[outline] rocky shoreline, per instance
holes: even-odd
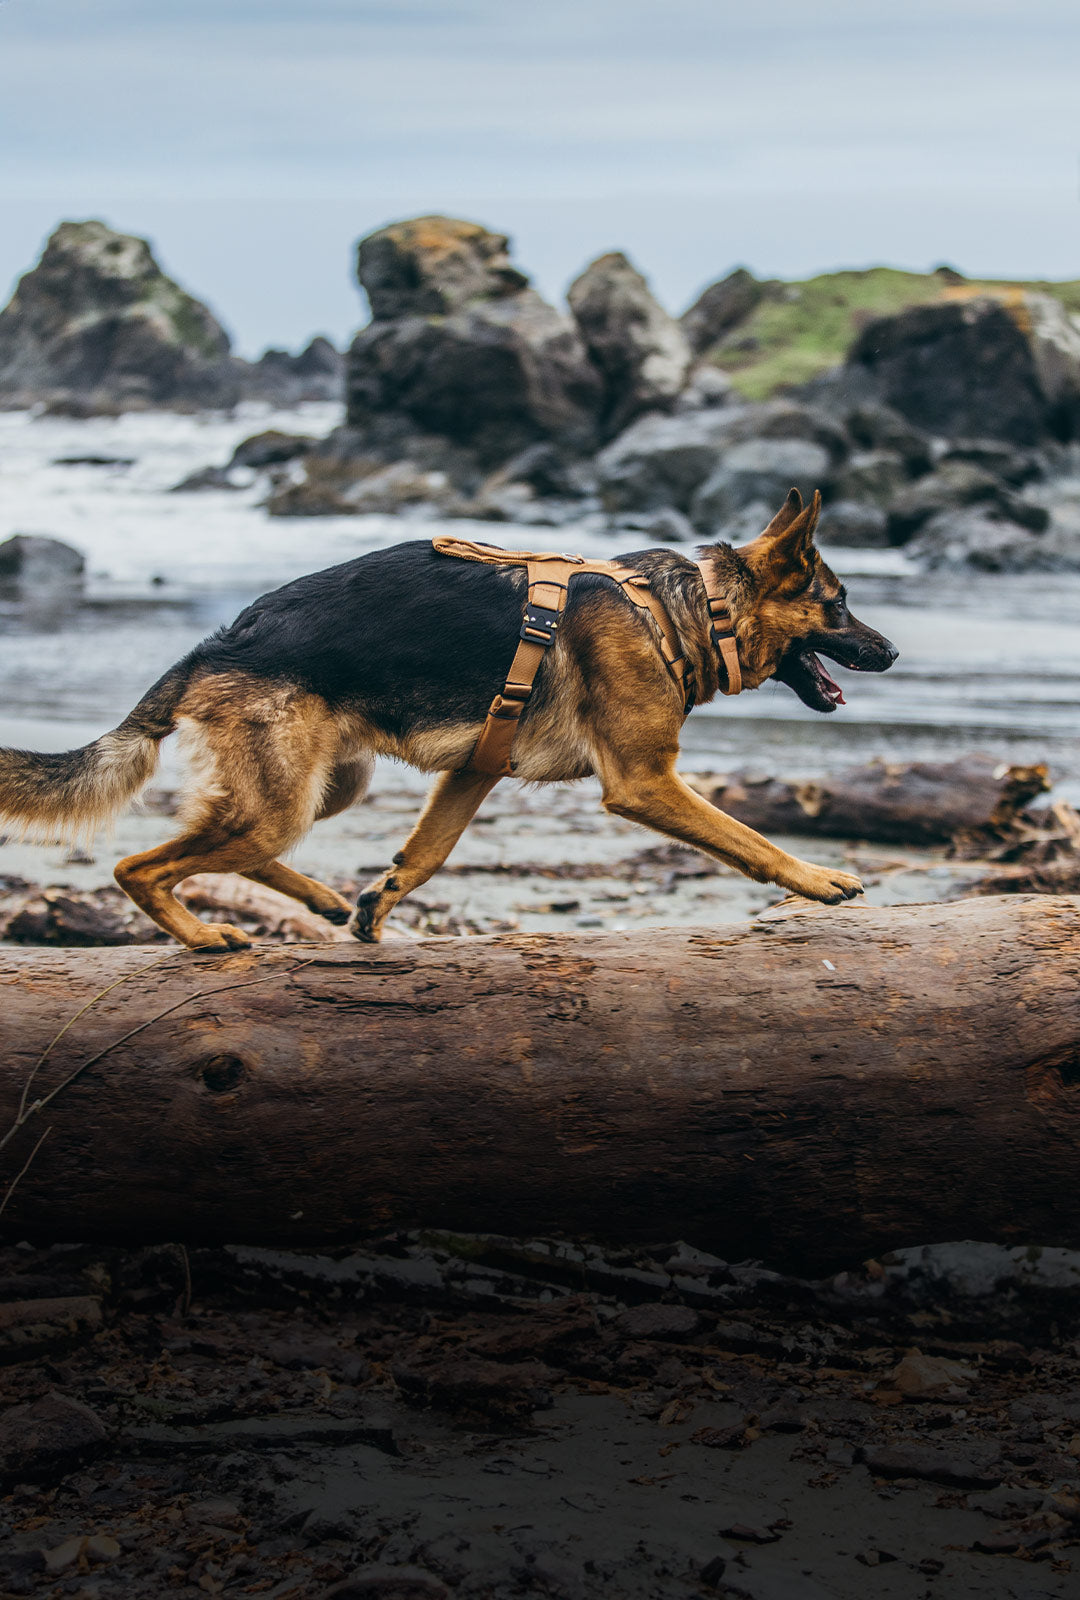
[[[345,420],[322,439],[264,432],[176,485],[177,492],[248,487],[256,475],[268,515],[300,518],[401,512],[558,528],[575,524],[648,543],[751,538],[791,486],[824,492],[821,538],[841,546],[900,547],[925,569],[1047,572],[1080,570],[1080,285],[970,281],[948,267],[923,275],[872,269],[790,284],[758,280],[741,268],[709,287],[679,319],[660,306],[636,267],[618,251],[599,256],[570,286],[566,310],[547,304],[511,259],[507,237],[458,218],[424,217],[391,225],[360,241],[356,273],[373,315],[343,357],[321,338],[297,356],[270,350],[255,364],[237,360],[215,315],[164,276],[146,243],[93,223],[63,223],[0,317],[0,403],[80,416],[137,406],[228,407],[247,397],[286,403],[344,396]]]

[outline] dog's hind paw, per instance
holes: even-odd
[[[201,932],[188,942],[187,947],[195,953],[218,953],[229,950],[239,950],[251,948],[252,939],[241,930],[229,924],[213,923],[204,923]]]

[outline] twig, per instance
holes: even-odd
[[[30,1117],[47,1106],[72,1083],[92,1067],[96,1067],[103,1056],[107,1056],[110,1050],[117,1050],[129,1040],[173,1013],[191,1000],[209,1000],[215,995],[225,995],[235,989],[258,989],[259,984],[268,984],[281,974],[268,972],[266,978],[251,978],[244,984],[223,984],[217,989],[196,989],[194,995],[183,995],[171,1005],[166,1005],[164,1011],[159,1011],[123,1034],[84,1061],[64,1078],[43,1099],[39,1099],[26,1109],[22,1122],[29,1122]],[[313,962],[299,962],[297,966],[292,966],[285,975],[288,979],[306,966],[310,966]],[[0,1149],[11,1136],[9,1132],[0,1142]]]
[[[157,961],[119,978],[95,995],[80,1008],[48,1043],[32,1067],[24,1085],[15,1122],[12,1128],[0,1141],[1,1150],[12,1135],[24,1123],[29,1090],[38,1072],[61,1039],[80,1018],[109,993],[125,983],[159,969],[167,962],[176,959],[176,952],[170,951],[168,955]]]
[[[38,1140],[23,1166],[10,1183],[0,1203],[0,1216],[6,1207],[19,1182],[28,1170],[42,1145],[52,1131],[51,1127],[46,1129]]]

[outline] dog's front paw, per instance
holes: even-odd
[[[357,903],[348,920],[348,931],[357,941],[374,943],[381,941],[383,917],[378,914],[382,895],[379,889],[368,889],[358,897]]]
[[[783,884],[795,893],[826,904],[837,904],[863,893],[863,885],[858,877],[836,868],[821,867],[806,863],[800,863],[800,870]]]

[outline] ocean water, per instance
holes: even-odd
[[[252,406],[231,417],[149,413],[81,421],[0,412],[0,540],[16,532],[49,534],[84,552],[90,577],[87,603],[71,616],[26,620],[0,616],[0,743],[49,748],[81,743],[116,723],[157,675],[204,634],[228,619],[254,596],[298,575],[404,539],[429,537],[444,524],[420,517],[272,519],[258,506],[259,489],[172,494],[170,488],[195,469],[226,461],[237,441],[266,426],[321,435],[339,419],[336,406],[317,405],[278,412]],[[813,713],[780,684],[697,710],[686,725],[685,766],[722,771],[736,767],[808,777],[864,758],[947,759],[970,750],[986,750],[1003,760],[1048,760],[1061,793],[1080,802],[1080,577],[921,574],[898,552],[832,550],[828,555],[849,586],[853,611],[892,638],[902,652],[898,664],[882,677],[836,672],[849,702],[828,718]],[[635,542],[587,526],[550,530],[483,523],[475,535],[500,544],[563,548],[608,555]],[[59,465],[72,456],[114,457],[130,465]]]

